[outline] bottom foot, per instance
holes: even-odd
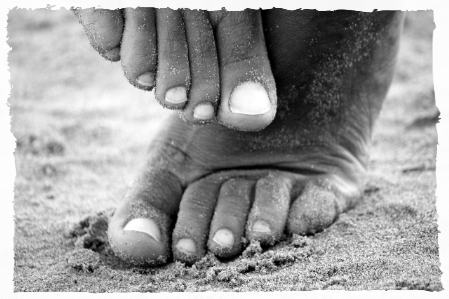
[[[120,220],[120,211],[114,217],[109,231],[111,242],[116,253],[127,261],[140,264],[155,264],[163,262],[172,254],[174,259],[190,264],[199,260],[209,251],[219,257],[226,258],[234,257],[244,250],[244,238],[249,241],[257,241],[264,245],[273,245],[281,239],[285,231],[291,234],[311,234],[319,232],[330,226],[349,205],[353,198],[347,200],[337,188],[335,184],[324,175],[312,176],[273,170],[250,170],[246,171],[226,171],[212,174],[189,185],[183,193],[174,228],[169,225],[170,221],[153,221],[150,216],[136,215],[126,223]],[[352,198],[358,195],[352,193]],[[172,246],[167,243],[169,239]],[[123,223],[118,226],[118,221]]]

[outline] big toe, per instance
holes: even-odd
[[[158,221],[159,225],[153,220],[155,215],[137,215],[129,217],[123,217],[125,213],[118,212],[119,217],[112,218],[109,228],[109,238],[113,249],[118,256],[130,263],[140,265],[147,264],[151,265],[166,262],[168,257],[167,244],[162,238],[160,226],[164,227],[168,226],[167,221]]]
[[[171,174],[152,165],[148,170],[143,173],[135,183],[124,202],[119,206],[111,219],[108,231],[109,239],[114,252],[124,260],[133,264],[140,265],[153,265],[165,263],[171,257],[170,240],[173,219],[176,215],[182,193],[182,188],[178,180]]]
[[[216,27],[217,44],[220,68],[221,100],[218,113],[218,120],[225,125],[238,130],[249,131],[258,131],[269,125],[275,117],[277,106],[276,88],[274,78],[272,74],[265,43],[260,12],[256,10],[246,10],[242,12],[211,12],[211,18]]]

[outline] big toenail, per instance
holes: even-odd
[[[170,89],[166,92],[165,100],[170,103],[177,104],[182,103],[187,101],[187,93],[186,88],[182,86],[178,86]]]
[[[212,118],[214,115],[214,107],[209,103],[203,103],[205,104],[200,104],[195,107],[193,117],[197,119],[203,120],[207,120]]]
[[[234,235],[231,230],[223,228],[224,229],[219,229],[215,234],[213,238],[213,241],[223,247],[232,247],[234,244]]]
[[[157,241],[160,242],[161,238],[160,233],[160,231],[156,224],[151,220],[147,218],[137,218],[133,219],[127,223],[123,230],[128,231],[135,231],[145,233],[147,234]]]
[[[176,245],[177,250],[178,250],[186,254],[191,255],[196,253],[196,248],[194,243],[193,240],[189,239],[180,239]]]
[[[154,74],[149,72],[148,72],[139,76],[136,80],[138,84],[147,87],[152,87],[154,84]]]
[[[264,221],[258,221],[254,223],[252,228],[253,232],[266,233],[271,233],[271,231],[269,225]]]
[[[103,54],[106,59],[111,60],[119,60],[120,58],[120,48],[118,47],[107,51]]]
[[[234,89],[231,95],[230,102],[230,110],[234,113],[244,114],[251,115],[255,115],[264,114],[270,111],[271,105],[268,95],[264,87],[260,84],[252,82],[245,82]]]

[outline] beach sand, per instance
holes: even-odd
[[[163,119],[172,112],[159,107],[151,93],[133,88],[124,77],[119,64],[107,62],[91,49],[83,30],[70,11],[30,10],[19,9],[10,11],[8,23],[9,64],[12,88],[9,101],[12,118],[12,132],[17,140],[15,155],[16,170],[14,203],[15,219],[14,251],[15,255],[14,288],[16,292],[54,292],[59,291],[118,292],[265,291],[310,290],[326,289],[357,290],[415,289],[434,291],[442,290],[437,228],[435,161],[437,142],[436,124],[439,114],[435,105],[432,75],[432,32],[434,28],[432,11],[413,12],[408,15],[402,42],[396,76],[374,131],[369,178],[363,199],[357,207],[341,216],[330,228],[314,236],[284,238],[280,244],[270,248],[262,248],[256,243],[250,245],[241,257],[231,261],[221,261],[209,255],[191,268],[174,262],[160,268],[139,268],[124,264],[111,251],[106,236],[108,219],[142,165],[146,147]]]

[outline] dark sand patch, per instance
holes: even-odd
[[[262,248],[256,243],[250,244],[242,256],[232,261],[221,261],[210,255],[190,267],[178,262],[151,269],[128,266],[116,257],[111,250],[106,236],[107,220],[131,183],[145,154],[146,147],[164,116],[170,112],[159,107],[152,95],[133,88],[126,81],[119,66],[102,60],[91,48],[77,19],[68,11],[28,10],[13,10],[9,16],[8,26],[9,44],[12,48],[9,58],[12,88],[10,101],[12,118],[12,131],[17,140],[15,155],[17,174],[15,184],[14,291],[150,292],[233,291],[271,291],[337,289],[348,290],[397,289],[442,290],[437,235],[435,200],[435,160],[437,140],[435,124],[439,117],[434,102],[431,46],[433,25],[431,12],[411,13],[407,20],[396,77],[374,133],[369,179],[362,202],[354,209],[345,214],[330,228],[314,236],[285,238],[274,247]]]

